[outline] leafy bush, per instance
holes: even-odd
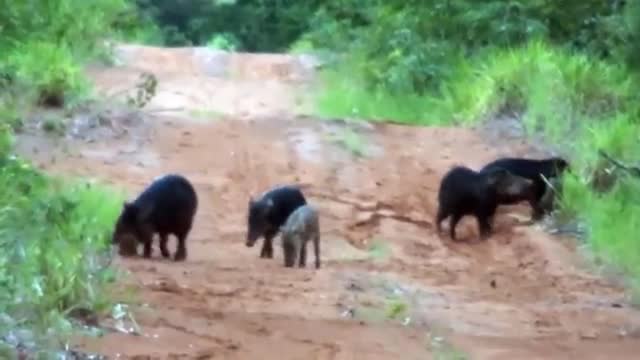
[[[68,95],[77,96],[87,92],[88,84],[78,64],[75,60],[69,47],[65,44],[57,44],[39,41],[31,41],[17,46],[9,55],[6,61],[8,66],[15,75],[17,81],[38,92],[39,101],[45,103],[52,102],[62,104]]]
[[[543,42],[535,41],[521,47],[504,50],[491,50],[472,59],[457,62],[455,75],[448,78],[441,88],[440,92],[431,102],[433,115],[457,122],[473,121],[495,115],[506,110],[524,114],[524,122],[529,130],[544,128],[546,133],[559,141],[567,132],[592,120],[607,119],[617,112],[633,112],[636,107],[636,81],[625,66],[612,64],[591,59],[588,56],[552,47]]]
[[[440,83],[456,73],[458,60],[481,54],[487,50],[517,47],[537,39],[544,39],[552,44],[582,51],[598,57],[620,59],[634,65],[634,56],[638,56],[637,46],[640,33],[640,5],[620,2],[586,1],[555,2],[551,1],[485,1],[481,3],[469,0],[449,1],[445,0],[376,2],[365,8],[356,0],[334,0],[322,5],[310,19],[310,31],[302,37],[316,48],[328,48],[348,55],[354,59],[351,71],[360,75],[364,86],[371,90],[381,86],[387,91],[399,94],[410,92],[420,94],[429,93],[440,87]]]
[[[124,197],[103,185],[45,175],[28,163],[12,155],[13,145],[12,128],[20,128],[22,112],[31,107],[28,99],[31,92],[42,100],[59,102],[82,95],[88,90],[88,83],[81,71],[82,63],[100,54],[107,39],[115,32],[111,25],[128,18],[133,8],[128,0],[98,0],[94,1],[66,0],[37,0],[27,2],[3,1],[0,18],[0,70],[0,211],[0,357],[9,358],[18,342],[30,350],[40,348],[60,349],[73,329],[67,319],[68,312],[78,308],[92,312],[104,310],[110,302],[106,287],[113,277],[107,262],[110,253],[109,236]],[[134,27],[119,32],[133,31],[140,28]]]
[[[207,43],[207,47],[213,49],[217,49],[230,51],[234,51],[239,48],[240,44],[239,40],[232,34],[228,33],[224,33],[222,34],[215,34]]]
[[[2,6],[3,10],[0,14],[0,24],[3,24],[1,44],[0,48],[10,49],[26,40],[34,40],[71,45],[76,52],[84,56],[92,54],[94,50],[102,45],[99,40],[107,38],[113,31],[112,27],[123,14],[133,10],[127,0],[98,0],[89,2],[80,0],[36,0],[27,2],[3,1]]]
[[[3,10],[0,14],[0,52],[5,55],[0,60],[0,71],[29,87],[33,86],[39,98],[55,105],[61,105],[66,95],[78,95],[86,90],[87,85],[80,73],[80,62],[98,55],[103,48],[105,39],[114,32],[112,26],[123,14],[134,10],[127,0],[100,0],[88,2],[79,0],[59,0],[53,1],[38,0],[27,2],[17,2],[5,1],[2,5]]]
[[[171,46],[194,45],[205,45],[216,34],[230,34],[238,40],[238,49],[253,51],[277,51],[285,49],[308,29],[308,19],[318,7],[321,2],[316,0],[301,1],[287,0],[252,0],[248,1],[220,0],[216,1],[204,0],[135,0],[141,17],[151,19],[160,30],[166,43]]]
[[[397,94],[380,86],[374,89],[368,89],[361,78],[356,75],[350,76],[344,76],[347,71],[348,65],[336,69],[329,69],[320,74],[323,81],[322,85],[317,91],[315,99],[318,114],[325,117],[351,117],[376,121],[392,121],[417,125],[433,124],[438,121],[434,118],[428,116],[429,100],[426,96],[411,93],[403,94]]]
[[[18,329],[28,329],[29,338],[24,340],[43,342],[39,345],[59,347],[62,339],[70,333],[70,325],[62,315],[77,307],[91,311],[104,311],[110,302],[106,288],[113,275],[106,261],[110,253],[110,232],[121,205],[123,197],[103,186],[89,183],[52,178],[41,173],[22,160],[5,156],[0,171],[0,197],[2,205],[0,209],[0,293],[0,338],[17,335]]]
[[[624,174],[618,173],[612,188],[603,193],[594,190],[593,181],[593,174],[602,167],[603,160],[599,158],[595,150],[602,149],[618,159],[630,164],[639,165],[637,154],[640,152],[640,145],[637,141],[640,135],[637,116],[627,113],[619,113],[611,118],[585,125],[573,138],[574,148],[572,154],[577,172],[564,177],[562,207],[563,212],[575,215],[587,228],[587,244],[596,258],[609,265],[631,275],[632,285],[640,286],[640,247],[635,236],[635,232],[640,220],[640,210],[638,194],[640,194],[640,179]]]

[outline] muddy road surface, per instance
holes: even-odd
[[[307,95],[313,83],[313,63],[308,59],[285,55],[253,54],[227,54],[201,49],[165,49],[122,45],[117,52],[122,64],[114,67],[95,67],[88,70],[100,91],[111,95],[135,83],[143,70],[153,72],[159,81],[156,95],[147,108],[161,109],[141,119],[127,119],[127,129],[119,135],[53,142],[25,134],[19,141],[20,151],[52,172],[96,177],[125,188],[131,199],[156,176],[176,171],[190,178],[197,190],[200,204],[188,245],[188,261],[176,263],[162,259],[156,247],[153,260],[116,258],[116,265],[130,273],[125,282],[135,288],[139,305],[134,314],[142,332],[137,336],[114,332],[97,339],[82,339],[77,342],[84,349],[123,359],[415,359],[448,358],[456,348],[472,359],[636,359],[640,353],[640,314],[631,307],[624,290],[589,272],[569,239],[550,236],[538,227],[525,224],[530,212],[526,206],[502,207],[496,219],[496,234],[486,242],[478,242],[474,218],[464,218],[457,230],[462,241],[454,243],[435,234],[433,223],[439,178],[455,163],[477,168],[498,155],[533,155],[528,145],[520,140],[485,141],[478,131],[453,128],[416,128],[391,125],[354,125],[309,117]],[[277,237],[274,260],[259,259],[259,247],[245,247],[247,199],[277,184],[301,183],[308,200],[320,209],[323,268],[285,269]]]

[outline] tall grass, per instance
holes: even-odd
[[[7,345],[12,338],[39,347],[59,348],[71,329],[70,323],[65,319],[65,314],[77,307],[96,312],[105,311],[111,302],[106,289],[113,277],[108,261],[110,254],[109,234],[121,206],[123,194],[101,185],[83,181],[50,177],[33,168],[29,163],[8,155],[6,151],[1,159],[0,178],[0,344]],[[10,150],[9,131],[6,125],[2,138],[3,150]]]
[[[520,118],[528,134],[540,134],[550,143],[554,143],[571,162],[574,172],[564,177],[564,195],[560,205],[563,211],[580,219],[587,227],[587,245],[595,256],[624,271],[636,280],[640,280],[640,242],[636,240],[635,231],[640,223],[640,180],[624,176],[610,192],[598,193],[590,186],[590,174],[602,165],[597,150],[602,149],[623,161],[640,164],[640,130],[638,124],[640,109],[638,76],[623,65],[593,59],[586,55],[551,46],[541,41],[533,41],[523,46],[509,49],[490,49],[466,59],[451,59],[452,68],[451,75],[441,81],[438,91],[423,95],[394,93],[380,89],[364,88],[358,80],[358,73],[350,70],[347,65],[331,69],[324,74],[325,82],[317,97],[318,112],[324,115],[339,116],[356,116],[363,119],[400,121],[414,125],[445,124],[469,125],[506,113]]]
[[[527,130],[532,131],[541,130],[554,141],[561,141],[567,133],[595,121],[606,121],[617,112],[631,111],[637,96],[634,92],[637,79],[623,66],[590,59],[587,55],[567,51],[552,47],[540,41],[534,41],[525,46],[513,49],[491,50],[472,59],[458,62],[454,74],[443,83],[441,93],[433,98],[431,112],[434,116],[458,123],[473,122],[506,110],[521,114]]]
[[[110,303],[107,287],[114,277],[107,263],[110,257],[109,234],[121,205],[123,194],[98,183],[49,176],[34,168],[28,163],[11,155],[13,148],[12,128],[20,129],[24,122],[23,113],[37,111],[34,100],[55,99],[66,107],[90,95],[91,87],[82,70],[83,64],[107,52],[103,41],[113,36],[153,34],[135,24],[134,4],[126,0],[99,0],[90,2],[75,0],[36,1],[25,2],[5,2],[0,17],[0,90],[0,358],[14,358],[15,347],[19,344],[38,358],[52,358],[52,353],[33,353],[40,350],[59,350],[74,329],[69,321],[69,313],[78,308],[91,312],[100,312],[107,309]]]
[[[382,87],[374,89],[367,88],[357,73],[353,73],[348,65],[343,65],[337,69],[333,68],[325,71],[321,74],[322,84],[315,97],[318,114],[325,117],[350,117],[375,121],[392,121],[409,124],[420,125],[426,125],[438,123],[437,119],[430,117],[428,110],[429,99],[424,96],[415,94],[396,94]]]

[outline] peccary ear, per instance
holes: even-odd
[[[249,206],[253,205],[255,202],[253,196],[250,196],[249,199]]]

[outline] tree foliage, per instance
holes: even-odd
[[[254,51],[277,51],[284,50],[303,33],[308,30],[308,20],[318,7],[320,1],[316,0],[297,1],[293,0],[259,0],[241,1],[209,0],[136,0],[137,5],[143,17],[155,21],[160,27],[168,45],[204,45],[216,34],[230,34],[240,42],[241,50]]]
[[[97,53],[103,46],[102,40],[108,39],[112,32],[112,25],[123,13],[132,12],[135,8],[126,0],[97,0],[93,1],[75,0],[63,0],[47,1],[43,0],[23,1],[0,0],[0,43],[0,51],[3,55],[0,59],[0,72],[6,78],[36,89],[40,97],[49,98],[63,98],[67,92],[74,93],[83,88],[79,65],[81,60]]]
[[[633,64],[637,63],[640,28],[640,5],[636,2],[627,2],[620,0],[569,0],[560,2],[551,0],[427,0],[389,1],[333,0],[320,1],[266,0],[219,1],[209,0],[136,0],[140,11],[154,20],[163,31],[167,42],[172,45],[194,44],[203,45],[218,33],[238,41],[240,50],[255,51],[281,51],[302,38],[314,47],[347,53],[354,57],[361,73],[371,86],[381,86],[397,91],[411,91],[422,92],[437,87],[440,80],[447,77],[452,70],[451,61],[493,48],[516,47],[532,39],[543,38],[556,44],[591,53],[599,57],[619,59]]]
[[[590,53],[598,57],[619,59],[634,62],[639,32],[637,19],[640,13],[638,4],[626,4],[620,1],[574,0],[559,2],[550,0],[510,1],[439,0],[382,2],[377,6],[362,9],[354,0],[343,0],[340,7],[323,6],[314,15],[314,26],[306,38],[316,46],[345,50],[368,60],[361,70],[372,85],[381,85],[393,90],[423,92],[435,86],[452,71],[452,62],[492,48],[513,48],[534,39],[545,39],[555,44]],[[332,28],[332,33],[342,34],[338,37],[326,33],[326,28]],[[343,11],[347,7],[352,7],[352,11]]]

